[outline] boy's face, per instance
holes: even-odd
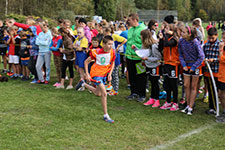
[[[92,45],[94,48],[98,47],[99,43],[98,41],[92,41]]]
[[[84,31],[80,29],[78,29],[77,32],[79,38],[82,38],[84,35]]]
[[[79,26],[84,28],[86,25],[84,22],[80,22],[79,25]]]
[[[214,43],[217,39],[218,35],[211,35],[213,36],[208,36],[208,39],[210,43]]]
[[[52,31],[52,36],[57,37],[59,35],[57,33],[53,32]]]
[[[103,47],[105,52],[109,52],[112,48],[113,44],[113,41],[109,40],[107,43],[103,43]]]

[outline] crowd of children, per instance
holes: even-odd
[[[58,19],[59,25],[50,29],[47,21],[39,19],[35,20],[31,17],[27,17],[26,24],[21,24],[10,18],[5,20],[5,26],[0,19],[0,55],[2,55],[3,67],[2,73],[8,75],[12,79],[16,80],[20,78],[24,81],[32,79],[31,84],[49,84],[51,68],[50,68],[52,53],[57,77],[57,82],[52,85],[59,89],[65,89],[65,79],[69,77],[69,84],[66,89],[74,89],[73,83],[74,77],[74,67],[77,71],[80,79],[75,88],[75,89],[82,92],[86,88],[96,95],[101,96],[101,100],[104,114],[103,118],[106,122],[113,123],[114,121],[109,117],[107,109],[107,95],[119,95],[119,73],[122,78],[127,78],[127,84],[131,92],[127,99],[141,102],[145,102],[144,105],[171,111],[177,111],[182,108],[179,107],[178,94],[178,87],[180,80],[182,83],[182,101],[180,101],[183,107],[181,112],[192,115],[194,111],[196,97],[200,88],[200,81],[204,75],[205,95],[208,93],[209,109],[205,112],[208,114],[216,114],[216,102],[214,89],[208,68],[204,65],[204,61],[208,61],[212,70],[214,79],[219,92],[219,98],[221,102],[223,110],[222,115],[217,118],[217,122],[225,122],[225,81],[223,73],[225,60],[225,32],[223,32],[221,41],[219,41],[217,29],[211,25],[207,27],[208,40],[204,41],[205,34],[200,18],[194,19],[192,26],[184,25],[184,23],[176,20],[171,15],[164,18],[164,22],[161,25],[160,30],[156,20],[151,19],[146,27],[145,22],[140,22],[137,14],[131,14],[126,20],[114,23],[110,23],[105,20],[99,23],[93,21],[88,23],[85,18],[75,18],[76,25],[71,26],[71,20]],[[164,104],[160,104],[160,84],[161,80],[163,90],[166,95]],[[149,79],[151,87],[150,97],[146,102],[146,89],[148,89]],[[147,56],[140,57],[136,52],[140,53],[147,50],[149,52]],[[120,65],[122,69],[121,74],[119,70]],[[69,68],[69,74],[65,71]]]

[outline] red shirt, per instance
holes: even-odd
[[[52,46],[55,47],[57,46],[59,38],[60,39],[62,39],[62,36],[55,37],[55,35],[52,40],[53,44]],[[61,55],[60,51],[52,51],[52,53],[56,56],[60,56]]]
[[[7,54],[11,55],[15,55],[15,45],[12,40],[11,38],[9,45],[9,53]],[[13,38],[15,39],[19,37],[19,35],[15,35]]]

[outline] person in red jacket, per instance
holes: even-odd
[[[34,19],[33,17],[27,17],[26,22],[26,24],[24,24],[16,22],[15,21],[14,19],[10,19],[9,21],[12,25],[16,26],[25,30],[27,30],[29,27],[34,26],[36,27],[37,34],[38,36],[41,31],[42,33],[42,30],[39,24],[37,24],[37,23]]]

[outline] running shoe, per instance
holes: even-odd
[[[171,103],[169,103],[165,102],[163,106],[160,107],[160,109],[167,110],[165,109],[170,109],[172,107]]]
[[[159,100],[156,100],[152,106],[154,108],[161,106],[160,105],[160,104]]]
[[[155,102],[156,101],[152,98],[151,98],[145,103],[143,104],[146,106],[153,105]]]

